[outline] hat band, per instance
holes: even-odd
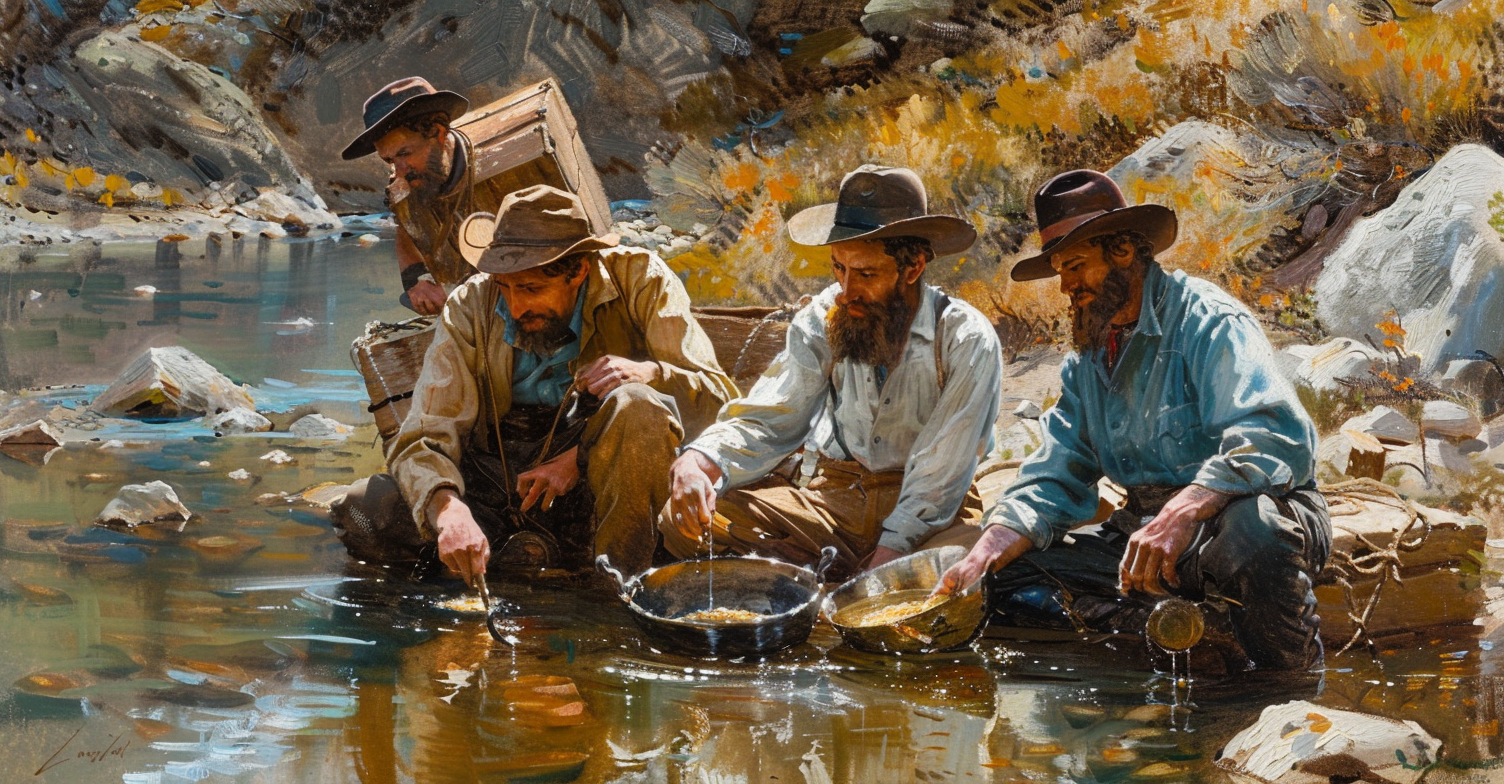
[[[1057,221],[1040,230],[1041,245],[1047,244],[1067,234],[1087,222],[1109,212],[1109,210],[1097,210],[1091,212]]]
[[[513,238],[498,237],[492,241],[488,247],[494,248],[505,247],[524,247],[541,248],[568,247],[590,237],[586,236],[575,239],[567,239],[562,241]]]
[[[897,210],[882,210],[853,205],[838,205],[833,221],[834,224],[841,227],[863,231],[875,231],[895,222],[916,216],[910,210],[903,210],[901,214],[894,214]]]

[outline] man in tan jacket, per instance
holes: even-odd
[[[482,213],[471,216],[459,230],[460,247],[481,272],[451,294],[414,393],[412,408],[389,453],[390,475],[377,475],[335,507],[333,519],[352,556],[383,562],[425,561],[433,555],[468,582],[492,563],[492,542],[498,545],[496,564],[582,566],[602,552],[623,570],[646,570],[656,547],[655,516],[668,499],[668,469],[683,438],[700,433],[737,389],[719,367],[711,343],[690,312],[689,296],[674,273],[650,251],[616,247],[616,236],[593,237],[577,196],[541,184],[507,196],[495,217]]]

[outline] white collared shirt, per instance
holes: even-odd
[[[872,472],[903,470],[904,478],[897,506],[884,522],[879,544],[906,553],[934,529],[949,524],[957,513],[973,480],[978,462],[989,450],[1000,403],[1001,353],[995,329],[976,308],[953,297],[940,319],[945,386],[942,391],[937,375],[935,306],[941,291],[925,285],[902,359],[880,388],[874,367],[846,359],[835,363],[826,333],[826,315],[833,306],[840,287],[833,284],[795,315],[788,331],[786,345],[746,396],[725,404],[715,423],[688,446],[707,455],[724,473],[718,492],[760,480],[813,434],[820,454],[838,460],[854,460]],[[828,404],[833,386],[835,403],[833,415]]]

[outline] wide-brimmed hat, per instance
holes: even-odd
[[[614,247],[619,243],[617,234],[594,236],[582,204],[576,195],[547,185],[537,185],[506,195],[495,214],[480,212],[468,216],[458,230],[459,249],[463,257],[483,273],[511,273],[539,267],[575,253]]]
[[[1011,270],[1011,278],[1016,281],[1047,279],[1058,274],[1048,260],[1051,254],[1078,241],[1125,230],[1137,231],[1149,239],[1155,253],[1162,252],[1175,242],[1178,222],[1175,213],[1168,208],[1153,204],[1128,206],[1116,182],[1100,172],[1082,169],[1060,174],[1048,181],[1034,196],[1035,210],[1040,231],[1041,249],[1039,254],[1020,261]]]
[[[364,131],[343,150],[342,158],[349,161],[375,152],[374,142],[405,120],[425,114],[441,111],[446,112],[452,121],[465,113],[470,105],[466,98],[454,92],[436,89],[426,80],[420,77],[409,77],[388,84],[369,97],[364,104],[363,113]]]
[[[969,222],[954,216],[928,214],[925,188],[916,173],[909,169],[882,167],[868,164],[847,174],[841,181],[837,202],[804,209],[790,218],[787,224],[791,239],[799,245],[822,246],[850,240],[913,236],[930,240],[935,254],[941,256],[964,251],[976,241],[977,233]]]

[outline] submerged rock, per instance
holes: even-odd
[[[13,427],[0,432],[0,452],[15,459],[35,465],[44,465],[63,442],[63,436],[54,425],[44,420],[39,420],[29,424]]]
[[[152,419],[189,419],[242,408],[250,409],[255,407],[247,392],[205,361],[186,349],[178,346],[149,349],[122,372],[116,381],[94,400],[91,409],[106,416]]]
[[[206,423],[216,434],[240,434],[272,431],[272,424],[270,420],[253,410],[242,408],[238,408],[220,414],[208,419]]]
[[[191,513],[181,502],[172,487],[161,481],[155,481],[145,484],[124,485],[115,497],[97,516],[96,523],[101,525],[133,527],[142,524],[156,522],[183,524],[191,518]]]
[[[323,415],[319,414],[312,414],[299,419],[289,427],[288,432],[300,438],[311,439],[342,439],[347,437],[353,432],[353,428]]]
[[[1321,781],[1359,781],[1413,784],[1438,762],[1441,742],[1412,721],[1402,721],[1355,712],[1328,708],[1302,700],[1264,708],[1259,720],[1233,737],[1221,751],[1215,763],[1239,781],[1278,784]]]

